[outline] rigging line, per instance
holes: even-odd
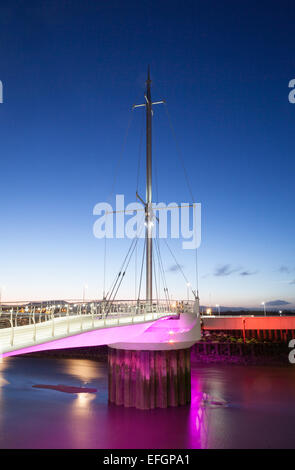
[[[107,294],[106,299],[106,307],[109,304],[111,297],[118,281],[122,273],[121,271],[120,271],[115,279],[115,281],[113,283],[111,288]]]
[[[175,142],[178,155],[184,174],[187,186],[191,197],[193,202],[195,202],[195,201],[192,190],[190,184],[187,172],[185,166],[183,157],[181,152],[180,149],[176,135],[172,122],[168,109],[167,105],[165,102],[164,105],[168,119],[168,120]]]
[[[107,249],[106,244],[106,237],[105,235],[104,246],[104,268],[103,285],[103,299],[105,299],[105,292],[106,276],[106,247]]]
[[[131,260],[133,254],[136,246],[138,242],[138,236],[133,239],[136,240],[135,245],[130,255],[126,266],[122,276],[121,277],[120,281],[113,298],[112,301],[112,302],[114,301],[118,291],[122,283],[123,279],[125,275]]]
[[[112,183],[111,191],[108,197],[108,201],[110,202],[112,195],[114,191],[118,173],[122,158],[124,153],[128,135],[133,117],[133,110],[132,108],[128,122],[127,127],[122,145],[117,164],[114,174],[113,185]],[[106,238],[105,236],[104,247],[104,270],[103,291],[103,297],[105,297],[105,293],[106,273],[106,265],[107,247],[107,243]],[[107,213],[106,216],[107,218]]]
[[[161,296],[161,284],[160,269],[160,263],[158,258],[158,272],[159,286],[160,298]],[[160,248],[160,244],[159,242],[159,246]]]
[[[111,296],[117,282],[118,282],[118,278],[121,276],[123,267],[123,262],[121,268],[118,273],[114,278],[108,291],[107,292],[105,299],[108,303],[108,298],[109,300]]]
[[[154,273],[155,283],[156,295],[157,305],[159,305],[159,300],[158,289],[157,282],[156,269],[154,257],[153,258],[153,263]]]
[[[199,285],[198,268],[198,250],[196,247],[196,292],[198,297],[199,291]]]
[[[140,299],[141,288],[143,272],[144,261],[145,257],[146,247],[146,239],[145,237],[144,243],[143,252],[141,268],[140,279],[139,285],[138,298],[137,300],[139,301]]]
[[[122,276],[123,278],[125,274],[125,270],[123,271],[124,266],[126,258],[125,258],[124,262],[120,271],[116,278],[114,283],[113,284],[111,291],[107,300],[107,304],[112,301],[111,299],[114,291],[119,283],[119,285],[122,281]]]
[[[178,268],[182,274],[187,284],[189,284],[189,282],[181,266],[178,262],[174,254],[168,244],[167,240],[164,237],[164,240],[174,260]],[[159,222],[158,223],[159,225]]]
[[[198,247],[196,247],[196,261],[195,259],[196,265],[196,292],[198,298],[199,295],[199,281],[198,264]],[[196,218],[196,208],[194,207],[195,214],[194,214]]]
[[[134,247],[130,255],[128,262],[121,278],[120,282],[118,286],[115,294],[113,300],[114,300],[118,291],[120,287],[124,277],[126,273],[130,262],[134,251],[135,247]],[[138,237],[135,244],[136,247],[138,241]]]
[[[158,202],[159,200],[159,196],[158,183],[158,179],[157,164],[157,160],[158,159],[154,158],[154,171],[156,191],[156,198]]]
[[[138,228],[137,232],[136,237],[134,237],[128,251],[126,256],[122,265],[121,272],[122,270],[123,272],[121,277],[119,282],[119,276],[118,276],[117,280],[119,284],[116,290],[113,299],[110,301],[113,302],[118,291],[120,287],[126,272],[130,262],[136,246],[140,235],[141,235],[144,224],[142,219],[142,225]],[[124,266],[126,261],[126,266],[124,267]]]
[[[138,250],[136,245],[135,258],[135,279],[134,294],[135,294],[134,298],[136,299],[137,289],[137,261],[138,253],[137,255]]]
[[[157,241],[158,247],[158,256],[159,258],[162,271],[163,284],[165,295],[167,302],[169,309],[170,307],[170,303],[168,287],[166,279],[165,272],[161,255],[160,251],[160,247],[159,240]]]
[[[141,157],[141,153],[143,137],[144,123],[144,113],[142,113],[142,119],[140,137],[139,149],[138,158],[137,176],[136,192],[138,192],[139,186],[140,169]]]
[[[134,242],[135,238],[133,238],[130,246],[126,255],[119,271],[119,273],[115,278],[115,279],[112,284],[113,287],[110,288],[107,295],[108,298],[109,294],[109,293],[111,289],[111,294],[113,293],[115,286],[118,281],[119,277],[120,277],[122,272],[124,268],[125,263],[131,249]],[[110,295],[109,300],[111,296],[112,295]]]
[[[128,123],[126,131],[121,149],[118,161],[117,160],[117,165],[114,173],[114,177],[111,191],[110,192],[108,200],[109,199],[110,200],[112,195],[114,191],[120,166],[125,149],[126,143],[127,143],[127,139],[131,125],[131,124],[133,117],[133,110],[132,108]]]
[[[168,287],[166,279],[165,272],[161,255],[160,242],[159,236],[155,241],[158,259],[158,267],[159,273],[158,271],[159,287],[159,292],[161,292],[160,290],[161,278],[162,276],[162,281],[164,293],[168,308],[170,308],[170,301]]]
[[[165,273],[164,269],[160,252],[159,243],[157,239],[155,239],[155,243],[158,257],[158,259],[160,263],[162,280],[163,284],[164,291],[167,303],[168,303],[168,307],[170,305],[169,300],[168,289],[166,280]]]
[[[168,287],[165,272],[164,268],[163,263],[162,257],[160,251],[160,246],[158,249],[158,255],[160,259],[160,261],[162,276],[163,288],[165,296],[167,303],[168,307],[169,305],[169,300]]]
[[[183,270],[177,260],[171,249],[168,244],[166,239],[164,239],[165,242],[178,268],[182,274],[187,284],[189,283],[189,282]]]
[[[110,308],[111,306],[113,301],[114,301],[118,291],[121,285],[123,279],[125,275],[125,271],[124,271],[119,283],[116,290],[112,300],[110,302]]]
[[[158,259],[159,273],[159,283],[161,278],[162,278],[163,289],[166,302],[167,302],[167,298],[166,294],[165,283],[163,278],[163,274],[161,270],[160,260],[158,250],[157,242],[155,239],[156,254]]]

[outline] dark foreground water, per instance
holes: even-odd
[[[220,365],[192,366],[192,406],[150,411],[143,411],[107,405],[107,365],[96,361],[72,359],[9,358],[0,362],[0,448],[179,448],[295,448],[295,366],[277,367],[268,367]],[[71,387],[85,387],[97,389],[97,393],[79,394],[65,393],[51,389],[32,388],[37,384],[56,385],[60,384]]]

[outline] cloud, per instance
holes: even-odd
[[[176,272],[180,271],[183,267],[183,265],[179,265],[175,264],[169,267],[167,271],[170,272]]]
[[[216,268],[214,275],[217,276],[227,276],[240,270],[242,268],[235,268],[233,267],[229,264],[224,264],[226,265],[222,265]]]
[[[211,273],[209,273],[202,275],[201,278],[204,279],[209,277],[210,275],[211,277]]]
[[[289,282],[290,285],[294,285],[295,283],[295,279]]]
[[[289,274],[293,271],[292,270],[290,267],[283,265],[282,264],[278,270],[278,272],[283,273]]]
[[[246,270],[239,273],[241,274],[239,275],[244,276],[249,276],[254,275],[258,273],[258,271],[250,271]]]
[[[275,301],[270,301],[265,303],[266,306],[281,306],[290,305],[290,302],[289,302],[282,300],[273,300]]]

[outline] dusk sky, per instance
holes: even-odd
[[[3,84],[3,102],[0,106],[1,165],[0,206],[1,215],[0,282],[3,300],[82,298],[83,284],[88,284],[87,298],[102,297],[104,242],[93,236],[93,209],[96,203],[108,200],[133,104],[143,102],[147,65],[151,66],[153,100],[165,99],[174,126],[196,202],[202,203],[202,241],[199,250],[199,285],[201,304],[259,307],[264,300],[283,307],[295,305],[295,251],[294,140],[295,106],[288,101],[289,81],[295,77],[294,33],[295,9],[293,1],[225,1],[213,0],[157,1],[58,1],[32,2],[11,0],[0,4],[0,79]],[[192,202],[164,107],[160,105],[154,108],[153,131],[154,174],[158,182],[158,195],[154,186],[154,198],[164,202]],[[125,194],[126,203],[135,200],[138,158],[143,109],[134,110],[124,155],[114,193]],[[173,298],[186,298],[187,286],[166,249],[162,252],[169,289]],[[108,246],[107,287],[118,271],[130,241],[110,240]],[[171,245],[189,280],[195,286],[195,252],[181,249],[181,240],[172,240]],[[119,298],[135,297],[134,261],[120,291]],[[140,191],[144,197],[144,145],[143,141],[140,186]]]

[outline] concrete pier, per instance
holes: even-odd
[[[186,405],[191,401],[191,364],[190,360],[191,348],[170,350],[138,350],[116,349],[109,347],[108,354],[109,378],[109,402],[118,405],[122,405],[126,407],[135,407],[139,409],[143,409],[166,408],[172,406]]]

